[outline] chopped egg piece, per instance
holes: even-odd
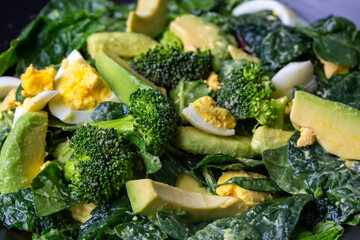
[[[13,89],[17,89],[20,84],[21,84],[21,80],[17,78],[13,77],[5,76],[1,77],[0,78],[0,98],[3,98],[8,95],[9,91]]]
[[[345,74],[349,72],[349,66],[342,65],[330,62],[328,62],[322,59],[320,59],[321,63],[323,63],[324,67],[324,72],[327,79],[329,79],[335,74]]]
[[[38,70],[31,65],[27,68],[26,72],[21,75],[22,82],[21,84],[27,96],[34,96],[44,91],[48,91],[53,90],[54,86],[53,85],[54,78],[57,72],[54,68],[49,67],[43,70]]]
[[[48,102],[58,94],[58,91],[53,90],[51,91],[45,91],[38,94],[34,97],[32,98],[26,98],[21,106],[17,107],[15,111],[13,125],[14,126],[18,119],[23,115],[28,112],[35,112],[40,111],[46,106]]]
[[[191,103],[189,107],[183,109],[182,113],[186,120],[195,127],[205,132],[216,135],[223,136],[230,136],[235,134],[235,129],[236,123],[235,119],[228,110],[216,106],[216,104],[213,99],[209,96],[198,98],[195,102]]]
[[[16,89],[12,89],[5,98],[3,102],[1,104],[1,110],[4,111],[11,109],[16,108],[18,105],[16,101]]]
[[[249,54],[244,51],[243,50],[232,45],[229,45],[228,48],[228,52],[229,52],[232,59],[237,60],[243,60],[251,61],[258,64],[261,64],[261,60],[260,59]]]
[[[244,201],[249,201],[259,203],[270,200],[272,200],[275,196],[274,194],[267,192],[247,190],[235,184],[227,184],[219,186],[216,190],[216,193],[221,196],[230,196],[237,197]],[[231,171],[225,172],[219,177],[218,181],[218,185],[224,183],[234,177],[238,177],[261,178],[265,178],[267,177],[259,173],[251,172],[246,172],[241,170],[239,171]]]
[[[117,101],[117,99],[106,83],[92,66],[88,64],[77,50],[75,50],[70,53],[68,57],[62,61],[62,64],[54,80],[55,89],[59,91],[59,95],[49,102],[49,106],[50,112],[56,117],[62,121],[71,124],[82,124],[86,122],[90,122],[91,120],[90,116],[92,111],[100,102],[107,101]]]
[[[310,129],[311,128],[302,127],[300,130],[301,134],[300,137],[297,142],[297,146],[300,147],[304,147],[309,146],[313,144],[314,144],[315,140],[316,140],[316,136],[314,130]]]
[[[205,82],[212,91],[217,92],[220,88],[220,83],[218,79],[218,75],[214,72],[211,72],[211,73],[208,78]]]
[[[85,223],[91,216],[91,211],[95,209],[97,206],[93,203],[87,203],[84,201],[82,202],[70,209],[73,219],[82,223]]]

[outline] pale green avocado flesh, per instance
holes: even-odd
[[[45,157],[46,136],[48,124],[48,116],[46,112],[30,112],[20,117],[5,141],[0,153],[0,192],[3,194],[9,193],[29,187],[32,180],[40,171],[40,168],[44,161]]]
[[[274,149],[287,145],[291,136],[292,136],[294,132],[292,131],[287,131],[279,129],[270,128],[263,126],[261,126],[256,129],[252,138],[251,145],[254,151],[260,154],[261,154],[265,151],[270,149]]]
[[[247,211],[256,203],[243,201],[240,198],[227,196],[221,196],[184,191],[184,190],[159,182],[148,179],[141,179],[126,182],[126,187],[133,211],[136,213],[146,215],[153,218],[158,210],[165,209],[184,210],[191,221],[196,221],[238,216]]]
[[[250,158],[256,155],[251,146],[251,138],[249,137],[236,135],[234,136],[217,136],[205,133],[193,127],[178,127],[175,143],[177,147],[188,152],[207,155],[211,154],[222,153],[233,157],[246,158]]]
[[[129,58],[135,57],[145,52],[150,49],[154,48],[159,44],[155,40],[143,34],[138,33],[120,32],[102,32],[98,33],[91,34],[87,39],[87,48],[90,55],[94,60],[98,52],[105,47],[120,57]]]
[[[290,116],[292,123],[298,130],[302,127],[312,129],[315,133],[317,142],[328,152],[338,156],[342,159],[351,159],[360,160],[360,111],[344,104],[324,99],[302,91],[297,91],[293,100],[293,104]]]
[[[129,65],[122,59],[115,54],[105,49],[99,51],[96,57],[96,67],[98,71],[116,95],[119,97],[120,101],[126,104],[129,104],[129,98],[131,94],[139,88],[143,89],[145,88],[156,87],[155,85],[131,69]]]

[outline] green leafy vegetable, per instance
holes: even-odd
[[[309,27],[300,26],[304,33],[313,38],[313,50],[316,55],[326,61],[349,66],[355,66],[359,64],[360,60],[360,36],[359,31],[356,30],[356,25],[348,19],[341,17],[336,17],[330,16],[330,17],[318,20]]]
[[[31,183],[31,187],[33,194],[33,200],[35,209],[38,216],[47,216],[62,210],[68,209],[74,206],[80,202],[80,201],[77,197],[73,195],[71,188],[66,184],[64,179],[63,174],[56,162],[52,162],[36,176]]]
[[[312,232],[308,231],[300,232],[302,233],[295,234],[291,237],[295,240],[335,240],[339,238],[343,235],[344,230],[342,226],[332,221],[328,221],[324,222],[320,222],[316,224]]]
[[[127,107],[125,104],[121,103],[106,101],[99,104],[98,104],[92,113],[90,117],[95,122],[104,121],[108,121],[125,117],[127,116]]]
[[[161,211],[156,213],[156,216],[160,226],[163,231],[170,236],[175,239],[181,240],[186,239],[194,234],[194,232],[192,228],[187,224],[178,216],[172,212],[165,211]]]
[[[247,177],[234,177],[224,183],[220,184],[222,185],[227,184],[235,184],[243,188],[250,190],[256,191],[275,192],[279,192],[283,191],[277,186],[277,184],[270,179],[264,178],[260,178],[256,179]]]
[[[201,80],[195,81],[187,81],[181,80],[174,89],[170,90],[169,93],[169,97],[172,101],[174,104],[179,115],[182,116],[182,110],[187,107],[198,98],[209,95],[210,93],[209,87],[202,81]]]
[[[36,233],[40,234],[46,229],[50,227],[62,229],[62,228],[66,228],[67,225],[70,224],[72,219],[69,213],[65,211],[54,214],[44,217],[40,217],[36,215],[35,209],[33,201],[33,195],[31,189],[27,188],[19,191],[7,194],[0,195],[0,219],[3,224],[8,228],[16,227],[22,230]]]
[[[329,80],[327,84],[326,84],[317,91],[316,94],[326,99],[343,103],[360,110],[360,100],[359,102],[360,94],[360,72],[356,71],[348,74],[342,75],[333,75]]]
[[[242,158],[234,158],[230,156],[223,154],[212,154],[214,155],[209,155],[205,157],[197,164],[196,168],[203,166],[211,167],[216,168],[223,169],[230,169],[234,170],[237,169],[237,170],[249,168],[254,168],[260,166],[264,164],[262,161],[250,159]]]

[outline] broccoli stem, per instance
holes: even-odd
[[[134,132],[134,124],[135,122],[133,117],[129,115],[126,117],[109,121],[103,121],[92,123],[93,126],[102,127],[100,128],[108,129],[113,128],[117,130],[117,132],[122,133],[130,132]]]

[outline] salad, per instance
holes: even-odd
[[[360,35],[354,23],[342,17],[330,16],[310,24],[278,1],[210,0],[139,0],[137,4],[118,5],[109,0],[50,0],[35,19],[31,22],[0,56],[0,94],[2,98],[0,120],[0,221],[8,228],[15,228],[32,233],[32,239],[215,239],[307,239],[338,239],[343,235],[345,226],[357,226],[360,222],[360,177],[359,173],[360,147]]]

